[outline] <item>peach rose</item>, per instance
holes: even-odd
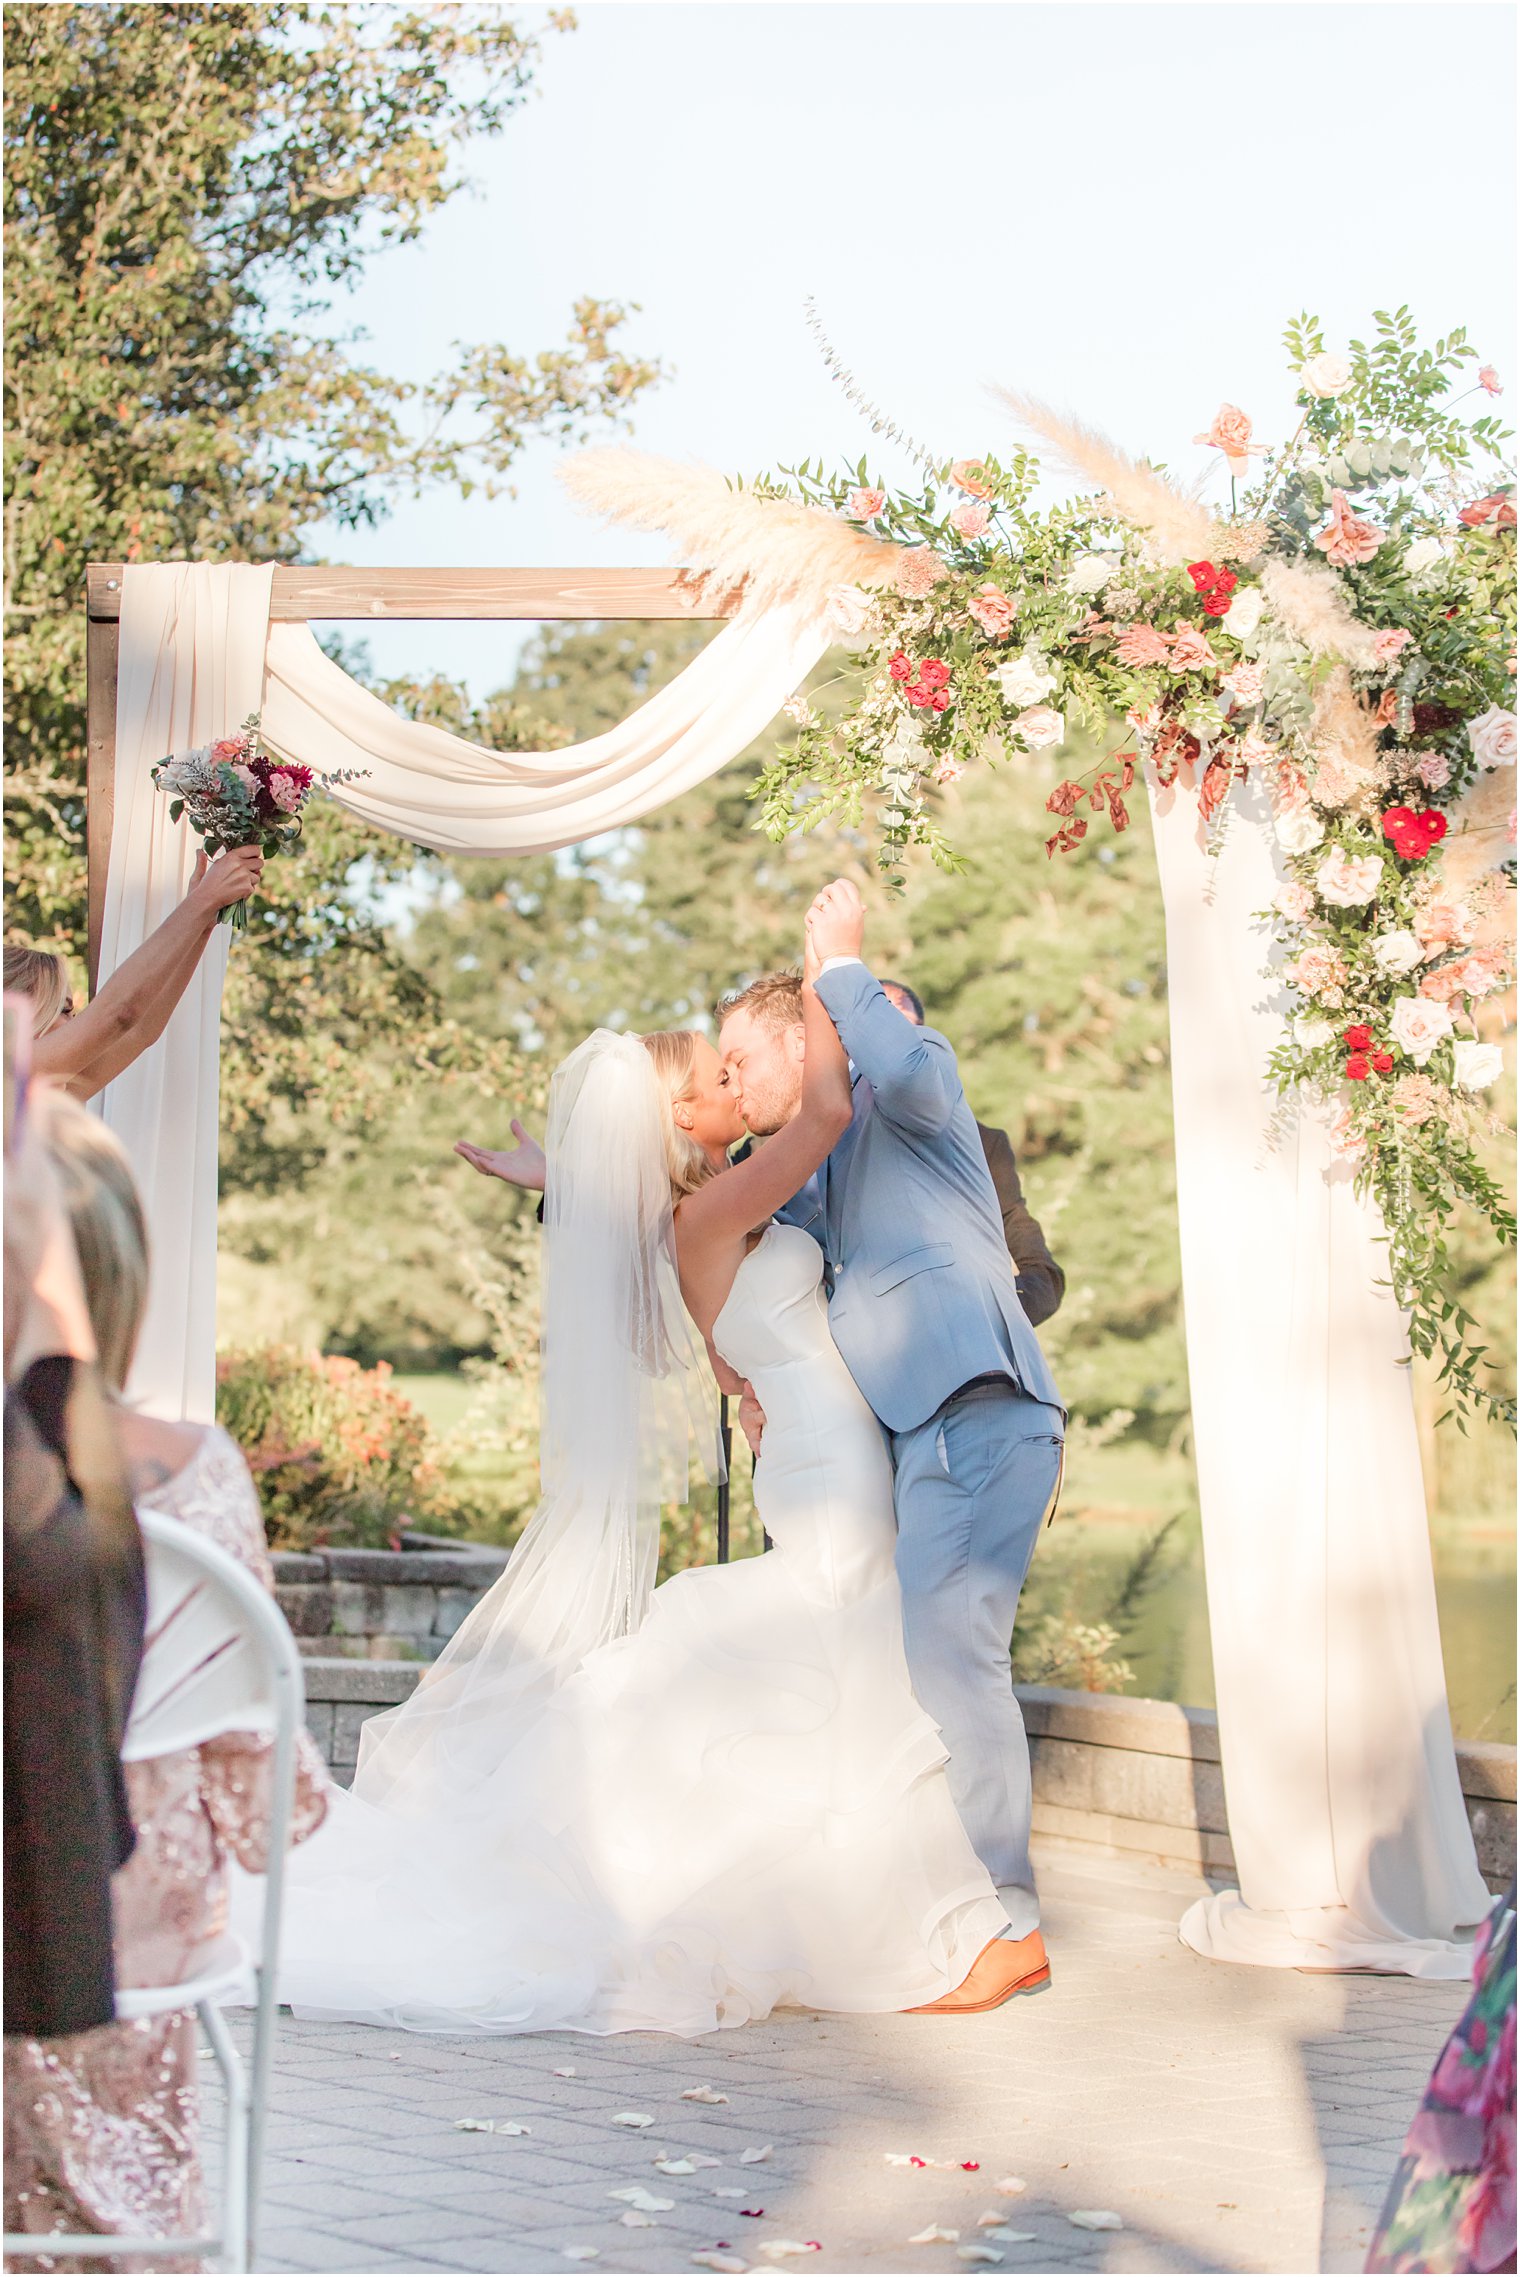
[[[860,521],[871,521],[882,512],[886,501],[886,494],[882,489],[873,487],[857,487],[848,493],[845,503],[847,516]]]
[[[1015,615],[1015,602],[995,584],[987,584],[967,601],[968,613],[989,638],[1002,639],[1009,634]]]
[[[995,483],[989,479],[984,462],[973,459],[964,459],[954,463],[951,469],[950,480],[959,488],[975,499],[986,500],[995,494]]]
[[[1503,394],[1503,389],[1496,368],[1491,365],[1483,365],[1479,370],[1477,377],[1479,385],[1487,392],[1493,395]]]
[[[949,517],[950,526],[959,536],[973,541],[985,534],[990,522],[990,509],[985,503],[973,502],[958,506]]]
[[[1253,422],[1239,407],[1226,403],[1220,406],[1209,431],[1194,437],[1194,442],[1221,450],[1233,475],[1242,475],[1248,471],[1249,457],[1253,455],[1265,455],[1265,447],[1252,444]]]
[[[1170,669],[1176,673],[1192,670],[1216,670],[1220,660],[1200,630],[1185,620],[1177,620],[1171,643]]]
[[[1325,529],[1312,540],[1331,566],[1344,567],[1360,565],[1372,560],[1382,545],[1385,533],[1378,527],[1352,514],[1345,492],[1332,489],[1331,504],[1331,520]]]
[[[1469,945],[1471,938],[1471,917],[1464,903],[1438,899],[1428,903],[1415,912],[1411,922],[1412,930],[1424,950],[1428,962],[1448,948]]]
[[[1170,638],[1151,625],[1136,623],[1126,628],[1118,637],[1114,654],[1120,663],[1131,668],[1142,668],[1166,662],[1171,646]]]

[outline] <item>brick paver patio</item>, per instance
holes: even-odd
[[[723,2244],[757,2271],[772,2266],[768,2242],[818,2240],[821,2251],[774,2265],[823,2272],[960,2271],[980,2241],[1006,2271],[1346,2271],[1359,2269],[1401,2137],[1464,1994],[1461,1985],[1262,1972],[1201,1962],[1176,1943],[1174,1922],[1199,1885],[1185,1874],[1047,1852],[1040,1869],[1056,1981],[1049,1992],[980,2019],[844,2018],[793,2012],[695,2044],[640,2038],[443,2039],[281,2020],[258,2266],[264,2271],[687,2272],[694,2254]],[[619,2191],[637,2188],[674,2203],[627,2227]],[[1120,2232],[1084,2232],[1066,2216],[1094,2208],[1121,2216]],[[992,2208],[1030,2241],[986,2240],[977,2219]],[[666,2177],[653,2161],[697,2153],[721,2163]],[[460,2131],[464,2117],[516,2123],[525,2134]],[[727,2102],[684,2102],[681,2091],[705,2083]],[[910,2243],[930,2225],[959,2231],[958,2240]],[[887,2154],[978,2165],[893,2166]],[[993,2185],[1011,2175],[1027,2183],[1022,2195],[999,2196]],[[631,2110],[655,2121],[639,2131],[612,2122]],[[769,2146],[766,2160],[746,2166],[740,2154]]]

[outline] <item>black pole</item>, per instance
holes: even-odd
[[[717,1490],[717,1558],[720,1563],[730,1562],[730,1497],[729,1474],[732,1452],[732,1435],[727,1394],[720,1397],[720,1440],[722,1459],[722,1473]]]

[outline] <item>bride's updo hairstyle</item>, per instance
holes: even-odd
[[[695,1096],[695,1031],[676,1030],[649,1033],[642,1040],[652,1059],[659,1082],[661,1119],[674,1204],[698,1189],[715,1173],[702,1147],[675,1119],[673,1108]]]

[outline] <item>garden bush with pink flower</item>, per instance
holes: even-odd
[[[1514,980],[1515,490],[1493,401],[1503,385],[1458,331],[1423,349],[1407,310],[1378,314],[1371,337],[1336,354],[1307,315],[1286,331],[1301,416],[1285,444],[1258,443],[1247,411],[1226,403],[1198,436],[1229,488],[1217,510],[1089,431],[1021,398],[1007,401],[1090,493],[1046,511],[1032,503],[1038,465],[1026,451],[925,465],[923,490],[897,493],[869,480],[865,463],[836,480],[810,462],[760,487],[829,509],[904,547],[890,589],[840,597],[863,680],[834,721],[813,715],[762,782],[764,828],[778,838],[838,814],[858,824],[874,808],[883,869],[897,875],[911,846],[956,869],[940,788],[966,772],[1054,749],[1078,728],[1101,737],[1106,757],[1050,792],[1050,855],[1074,853],[1099,817],[1124,830],[1136,774],[1192,788],[1212,829],[1230,828],[1232,795],[1267,796],[1283,879],[1263,926],[1263,965],[1274,955],[1290,1015],[1272,1075],[1333,1117],[1334,1143],[1382,1208],[1392,1280],[1418,1352],[1433,1357],[1457,1410],[1514,1415],[1493,1389],[1453,1282],[1444,1236],[1457,1210],[1474,1210],[1501,1242],[1514,1243],[1514,1213],[1476,1151],[1495,1124],[1486,1097],[1502,1068],[1494,1005]]]
[[[404,1528],[459,1533],[470,1516],[449,1491],[437,1443],[425,1418],[397,1390],[386,1362],[367,1370],[351,1359],[319,1355],[283,1345],[222,1354],[217,1365],[217,1418],[245,1453],[259,1490],[270,1547],[287,1551],[336,1547],[399,1547]]]

